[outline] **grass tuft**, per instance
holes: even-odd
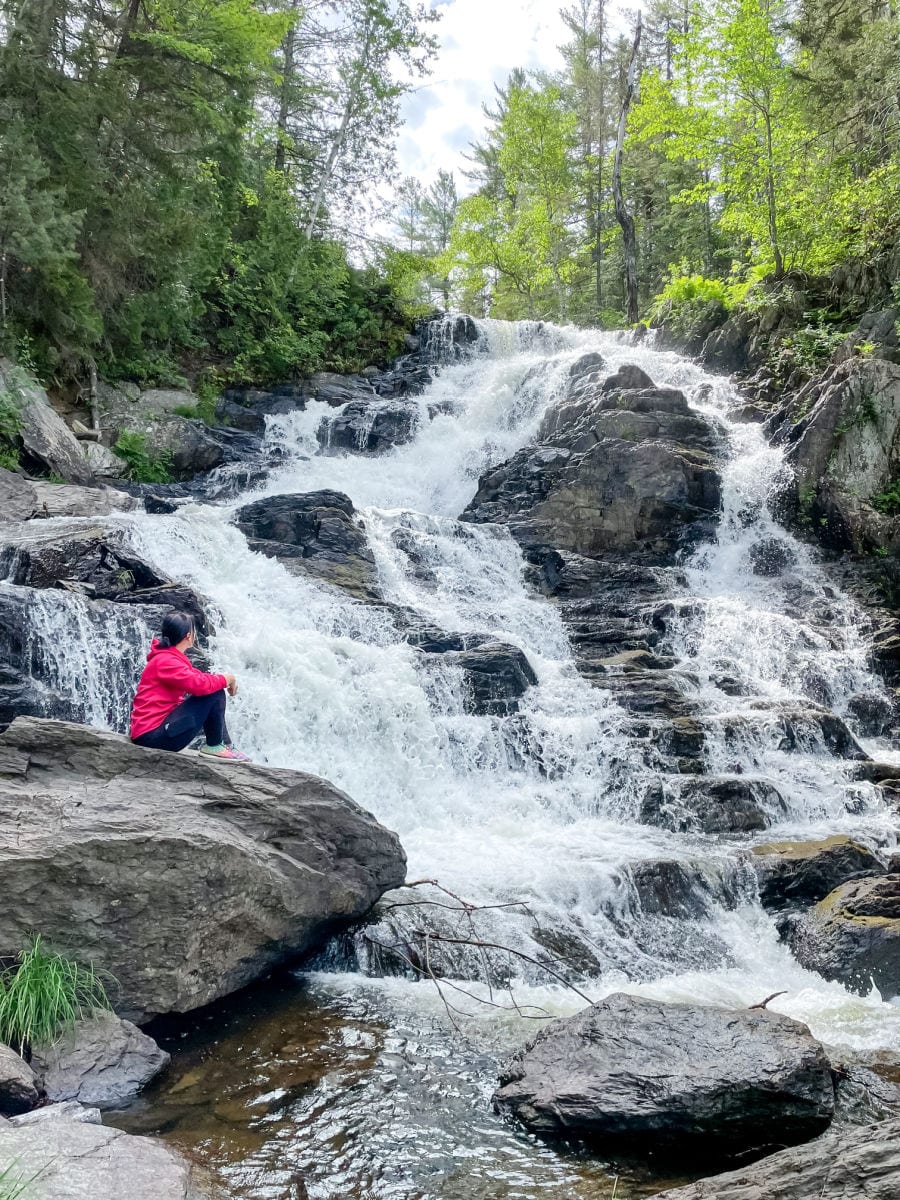
[[[103,983],[92,967],[85,968],[64,956],[47,951],[39,934],[18,956],[16,963],[0,972],[0,1041],[16,1048],[20,1054],[26,1055],[36,1046],[52,1044],[64,1030],[72,1027],[78,1019],[98,1009],[111,1008]]]
[[[24,1178],[19,1168],[19,1163],[16,1158],[0,1171],[0,1200],[19,1200],[19,1198],[27,1195],[31,1186],[40,1175],[41,1171]]]

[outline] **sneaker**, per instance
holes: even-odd
[[[213,747],[206,745],[200,748],[200,753],[212,757],[222,760],[245,762],[251,762],[250,757],[231,746],[227,746]]]

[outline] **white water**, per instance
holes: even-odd
[[[629,741],[627,715],[577,674],[557,609],[525,588],[520,551],[503,529],[456,522],[485,468],[504,460],[533,437],[542,414],[563,391],[571,363],[586,351],[601,350],[608,370],[636,361],[658,382],[680,387],[719,422],[730,446],[718,541],[695,552],[687,565],[687,596],[700,605],[677,629],[672,648],[699,680],[691,697],[724,730],[709,742],[711,772],[745,770],[778,786],[790,816],[771,836],[852,830],[874,844],[891,842],[889,819],[869,786],[848,784],[846,765],[824,753],[812,734],[803,753],[779,751],[767,702],[798,704],[816,696],[843,713],[852,694],[877,692],[853,605],[829,587],[811,552],[774,524],[767,506],[783,467],[757,427],[736,425],[724,419],[732,389],[678,356],[625,346],[608,335],[570,330],[533,331],[485,321],[489,352],[443,369],[421,402],[422,417],[415,441],[379,458],[321,453],[315,434],[328,412],[321,404],[272,422],[270,436],[288,456],[264,487],[239,499],[331,487],[350,495],[363,517],[387,601],[413,608],[444,630],[490,632],[526,651],[540,682],[525,695],[521,720],[467,715],[461,678],[437,656],[422,656],[405,644],[387,611],[358,604],[251,551],[230,520],[236,504],[186,506],[173,516],[123,516],[137,549],[171,577],[188,582],[208,598],[218,633],[211,648],[216,665],[236,672],[242,686],[229,723],[237,742],[257,760],[325,775],[398,832],[409,856],[409,878],[432,877],[475,902],[525,900],[540,926],[572,940],[595,959],[583,988],[597,996],[618,988],[711,1003],[748,1004],[785,989],[773,1007],[807,1021],[826,1042],[854,1048],[900,1045],[900,1010],[873,993],[862,999],[801,969],[777,939],[773,924],[756,903],[750,873],[725,840],[671,833],[636,823],[637,803],[649,773],[644,750]],[[694,920],[643,914],[628,865],[659,857],[693,864],[706,900]],[[798,564],[785,579],[758,578],[749,570],[748,547],[762,536],[786,541]],[[88,718],[104,723],[103,674],[75,656],[58,665],[56,684],[79,689],[90,675]],[[502,910],[483,926],[507,944],[539,954],[530,917]],[[396,1007],[430,1009],[429,984],[368,981]],[[519,995],[558,1012],[572,1008],[573,998],[525,971]],[[362,987],[357,977],[331,975],[319,983],[341,992]],[[737,742],[723,732],[733,716],[752,717]],[[717,684],[723,674],[740,679],[744,696],[727,695]]]

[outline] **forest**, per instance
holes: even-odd
[[[225,383],[288,379],[321,368],[353,370],[396,354],[412,319],[440,306],[503,318],[536,318],[608,328],[651,318],[661,304],[716,300],[731,308],[762,277],[825,272],[849,256],[876,254],[900,223],[900,35],[891,0],[652,0],[640,17],[603,0],[579,0],[562,11],[569,36],[558,73],[513,72],[486,110],[488,132],[470,149],[466,179],[444,169],[429,187],[413,177],[398,182],[392,238],[378,212],[392,185],[401,98],[428,78],[440,11],[404,0],[192,0],[176,4],[150,0],[2,0],[0,19],[0,336],[3,352],[52,383],[84,391],[96,376],[217,390]]]

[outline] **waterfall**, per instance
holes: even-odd
[[[482,475],[534,438],[543,414],[565,391],[572,364],[584,353],[600,351],[606,373],[635,361],[658,383],[679,388],[723,430],[724,509],[716,537],[687,556],[673,599],[680,616],[667,635],[685,687],[707,726],[707,769],[715,775],[745,771],[770,783],[785,803],[773,813],[772,837],[811,837],[844,829],[869,842],[891,842],[890,820],[873,787],[853,781],[843,760],[825,754],[816,727],[790,752],[772,731],[780,707],[819,704],[852,717],[854,696],[883,693],[867,662],[864,628],[852,602],[829,582],[813,551],[776,524],[770,509],[785,469],[758,426],[737,424],[727,415],[738,399],[731,385],[678,356],[591,331],[484,321],[460,343],[449,323],[434,335],[436,370],[413,439],[378,457],[323,452],[316,433],[334,410],[314,402],[301,411],[269,419],[268,441],[280,451],[266,479],[235,500],[186,504],[170,515],[126,514],[115,519],[150,563],[207,597],[216,632],[209,650],[214,665],[236,672],[242,685],[228,722],[239,745],[259,761],[325,775],[399,833],[409,856],[411,878],[429,877],[476,903],[528,906],[493,910],[485,925],[499,941],[537,958],[549,947],[575,949],[581,987],[597,997],[622,986],[669,998],[747,1005],[786,988],[775,1008],[807,1021],[822,1039],[848,1046],[884,1046],[900,1035],[900,1011],[877,996],[858,997],[799,968],[760,906],[740,838],[676,832],[639,823],[640,799],[657,766],[651,751],[631,736],[632,720],[609,693],[579,675],[559,609],[527,586],[521,551],[504,528],[458,522]],[[326,488],[349,494],[363,520],[387,606],[361,604],[252,550],[231,521],[237,506],[255,498]],[[410,610],[446,632],[489,635],[524,652],[538,680],[510,717],[469,712],[459,667],[409,646],[391,605]],[[54,685],[86,692],[85,718],[120,725],[111,697],[124,683],[108,657],[74,653],[75,630],[52,660]],[[653,909],[639,883],[647,865],[660,861],[681,866],[691,899],[682,913]],[[380,989],[407,1012],[432,1005],[423,984],[332,974],[320,978],[336,992]],[[521,995],[558,1012],[574,1001],[533,968],[521,967]],[[760,572],[755,547],[768,540],[793,566],[782,577]],[[123,653],[125,676],[136,665]]]

